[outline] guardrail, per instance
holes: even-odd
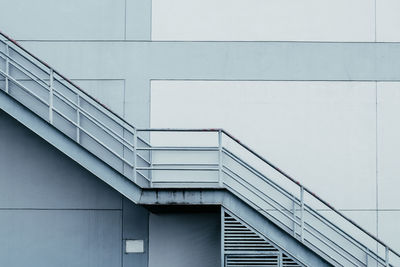
[[[400,266],[400,255],[380,240],[330,205],[306,187],[222,129],[138,129],[116,114],[44,62],[40,60],[9,37],[0,32],[0,89],[21,103],[115,169],[142,187],[208,187],[225,188],[238,196],[303,243],[335,261],[339,265],[370,266],[374,264],[380,266]]]

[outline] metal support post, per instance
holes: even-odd
[[[80,143],[80,97],[78,93],[77,96],[77,111],[76,109],[77,113],[77,127],[76,131],[77,137],[77,142]]]
[[[296,239],[296,202],[297,201],[293,200],[293,206],[292,204],[293,212],[293,235]]]
[[[153,177],[153,151],[151,150],[150,149],[149,153],[150,169],[148,175],[149,173],[150,184],[150,188],[154,187],[153,186],[152,177],[153,179],[152,175]],[[150,144],[150,140],[149,138],[149,142]]]
[[[9,93],[9,81],[8,77],[9,73],[9,46],[10,45],[6,44],[6,52],[5,50],[6,54],[5,71],[6,71],[5,84],[5,89],[6,93]]]
[[[53,69],[50,69],[50,73],[49,88],[49,121],[52,125],[53,123],[53,90],[54,74]]]
[[[225,226],[225,211],[222,205],[221,208],[221,230],[220,237],[221,255],[221,267],[224,267],[225,265],[225,248],[224,244],[225,244],[224,240]]]
[[[301,242],[304,242],[304,187],[302,186],[300,186],[300,196],[301,206],[300,213],[301,223],[300,236]]]
[[[389,250],[388,246],[385,246],[385,266],[388,267],[389,267]]]
[[[134,138],[133,145],[133,160],[134,158],[133,167],[133,179],[136,184],[137,182],[137,133],[138,135],[136,128],[133,131]]]
[[[222,187],[223,187],[222,174],[222,131],[220,128],[218,131],[218,172],[219,186]]]

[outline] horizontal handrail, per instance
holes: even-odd
[[[39,83],[39,81],[45,84],[46,85],[41,85],[48,90],[47,86],[48,87],[49,86],[47,82],[39,77],[39,76],[28,69],[20,63],[13,58],[3,52],[0,51],[1,57],[5,59],[7,58],[13,66],[17,68],[22,71],[21,69],[23,69],[25,73],[28,72],[30,76],[31,75],[35,77],[35,79],[34,80],[31,76],[32,81]]]
[[[36,94],[27,89],[26,87],[12,77],[5,73],[1,70],[0,69],[0,74],[8,79],[13,83],[18,86],[24,89],[27,93],[31,95],[38,100],[43,104],[47,106],[48,106],[48,103],[46,101]]]

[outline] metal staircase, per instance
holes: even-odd
[[[5,94],[16,100],[107,164],[113,169],[142,188],[195,188],[224,189],[232,193],[311,250],[334,266],[400,266],[400,255],[374,236],[331,206],[317,195],[222,129],[140,129],[130,124],[70,81],[57,71],[22,47],[6,35],[0,32],[0,94]],[[281,262],[285,266],[304,266],[301,262],[292,259],[283,251],[275,248],[265,240],[252,240],[264,248],[274,249],[275,256],[258,255],[258,260],[268,266],[269,261]],[[245,255],[240,257],[233,253],[225,253],[227,266],[252,266],[241,262],[254,262],[257,267],[257,259]],[[226,219],[239,227],[244,227],[234,215],[227,213]]]

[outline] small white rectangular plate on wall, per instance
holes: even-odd
[[[144,251],[144,241],[142,240],[126,240],[125,247],[125,252],[128,253],[143,253]]]

